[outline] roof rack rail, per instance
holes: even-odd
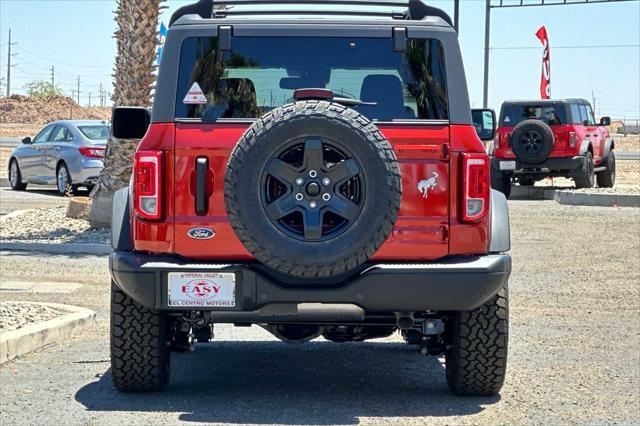
[[[198,15],[204,19],[211,18],[224,18],[228,16],[278,14],[278,15],[301,14],[301,10],[291,10],[286,6],[297,5],[304,5],[327,6],[327,9],[305,11],[304,14],[315,15],[347,15],[370,16],[385,16],[393,19],[416,20],[421,20],[429,16],[440,17],[450,25],[453,26],[451,19],[443,10],[427,5],[424,0],[309,0],[305,1],[295,0],[200,0],[196,3],[179,8],[172,16],[169,25],[173,24],[176,20],[185,15],[192,14]],[[337,10],[332,7],[336,5],[355,6],[355,7],[370,6],[374,7],[389,6],[387,10],[380,8],[368,10],[364,9],[346,10]],[[253,9],[246,7],[253,5],[260,6],[265,5],[282,6],[278,9]],[[238,10],[234,6],[242,6]]]

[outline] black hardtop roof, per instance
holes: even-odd
[[[263,18],[273,16],[290,16],[294,18],[302,17],[309,19],[330,17],[339,20],[343,19],[347,23],[357,23],[374,18],[377,24],[387,22],[397,24],[398,20],[413,21],[420,21],[430,18],[437,18],[441,24],[453,26],[451,19],[448,14],[440,9],[430,6],[424,0],[309,0],[305,1],[295,0],[200,0],[196,3],[181,7],[172,15],[169,25],[198,24],[202,24],[202,20],[184,19],[177,22],[180,18],[191,15],[205,20],[209,19],[222,20],[229,18],[241,18],[245,20]],[[301,6],[309,9],[300,9]],[[327,24],[336,22],[332,20]]]
[[[558,104],[589,104],[588,100],[581,98],[564,98],[562,99],[548,99],[544,100],[540,99],[536,100],[508,100],[504,101],[502,105],[523,105]]]

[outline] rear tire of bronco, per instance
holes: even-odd
[[[578,177],[574,178],[574,183],[575,181],[576,188],[592,188],[595,183],[594,164],[593,160],[593,156],[591,152],[587,152],[586,158],[587,164],[587,175],[583,177]]]
[[[612,188],[615,183],[615,178],[616,168],[615,155],[613,150],[611,150],[607,159],[606,170],[597,173],[596,177],[598,187],[605,188]]]
[[[110,343],[112,376],[113,382],[117,390],[123,392],[150,392],[162,390],[168,382],[170,370],[170,352],[167,343],[167,320],[165,315],[157,311],[141,306],[121,290],[112,281],[111,294],[111,339]]]
[[[491,187],[496,190],[503,193],[507,199],[510,196],[513,184],[510,174],[501,172],[499,171],[491,170]]]
[[[445,355],[447,383],[450,389],[455,395],[468,396],[489,396],[498,394],[504,382],[506,373],[508,340],[508,288],[506,284],[495,296],[481,306],[471,311],[458,312],[453,320],[447,324],[447,332],[450,337],[450,346]]]
[[[527,177],[520,177],[518,180],[520,186],[532,186],[535,184],[535,180],[531,178]]]

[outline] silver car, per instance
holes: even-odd
[[[109,136],[109,123],[105,121],[88,120],[57,121],[47,125],[37,134],[33,140],[29,137],[24,138],[21,145],[12,152],[9,161],[9,180],[13,190],[24,190],[29,183],[41,185],[56,185],[58,192],[62,195],[74,192],[82,185],[90,190],[96,182],[100,173],[104,166],[103,162],[106,143]]]

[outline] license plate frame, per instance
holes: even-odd
[[[192,271],[185,271],[183,272],[169,272],[167,275],[167,306],[176,308],[234,309],[237,305],[237,278],[235,272],[214,272]]]
[[[502,170],[515,170],[516,168],[516,161],[514,160],[510,160],[508,161],[500,161],[499,164],[499,169]]]

